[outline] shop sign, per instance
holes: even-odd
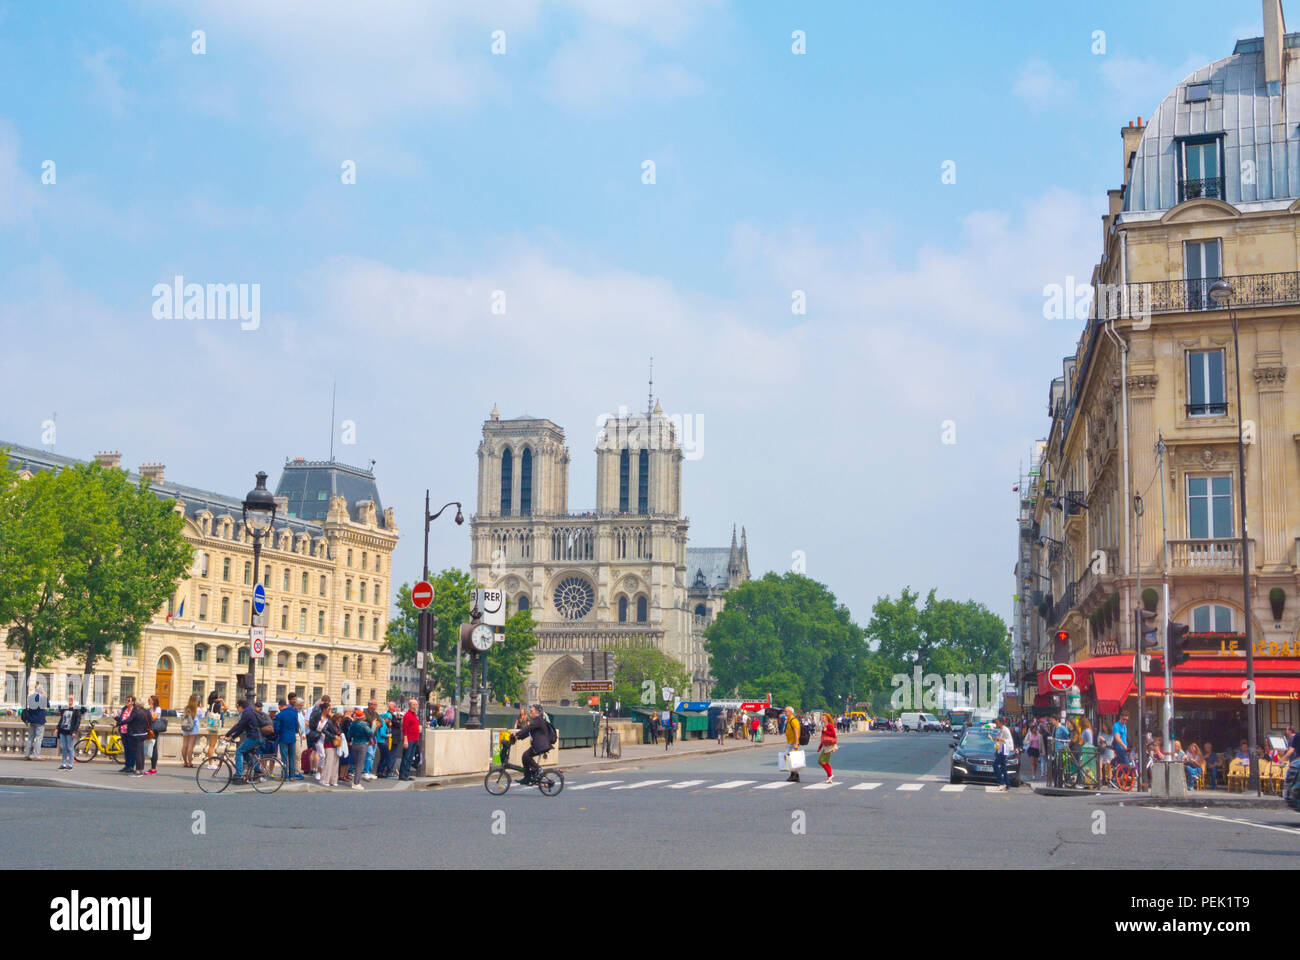
[[[1092,656],[1116,656],[1120,654],[1119,643],[1118,638],[1108,638],[1095,641],[1092,646]]]

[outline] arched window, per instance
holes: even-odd
[[[638,514],[648,514],[649,462],[649,450],[644,448],[639,452],[638,483]]]
[[[326,669],[327,657],[323,654],[317,654],[314,659],[314,669],[317,671],[323,671]]]
[[[516,603],[516,609],[521,611],[530,609],[530,600],[527,594],[520,594]]]
[[[532,456],[531,450],[526,448],[521,454],[521,492],[520,515],[531,515]]]
[[[246,647],[240,647],[237,654],[237,663],[241,666],[246,666],[249,662],[249,649]]]
[[[618,621],[621,623],[627,622],[628,616],[628,598],[625,596],[620,596],[618,602]]]
[[[513,471],[513,453],[508,447],[503,451],[501,463],[500,514],[505,517],[511,515]]]
[[[1219,604],[1204,604],[1193,609],[1191,619],[1191,628],[1193,632],[1201,633],[1205,632],[1228,633],[1233,633],[1234,611],[1230,607]]]
[[[701,617],[707,616],[707,609],[703,603],[697,605],[695,609],[695,615]]]
[[[225,664],[229,662],[230,647],[226,645],[219,645],[216,650],[215,662],[218,664]]]
[[[297,669],[304,669],[307,665],[308,657],[306,653],[297,653],[295,660],[295,665]]]
[[[285,651],[280,651],[277,655],[277,668],[287,668],[288,664],[288,653]]]
[[[620,452],[620,474],[619,512],[627,513],[629,509],[630,461],[629,450],[625,449]]]
[[[647,601],[646,597],[642,596],[637,598],[637,622],[642,623],[647,622]]]

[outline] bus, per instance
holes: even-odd
[[[949,719],[951,730],[954,735],[958,735],[971,725],[973,711],[967,709],[949,710]]]

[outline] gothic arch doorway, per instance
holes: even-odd
[[[570,656],[565,656],[553,663],[547,670],[542,681],[540,691],[540,699],[543,703],[556,704],[563,699],[574,699],[570,687],[570,681],[584,679],[581,662]]]

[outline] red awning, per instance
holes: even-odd
[[[1051,694],[1040,693],[1035,696],[1033,704],[1034,707],[1049,707],[1053,706],[1053,698]]]
[[[1135,687],[1131,672],[1104,672],[1098,671],[1092,674],[1094,682],[1099,714],[1114,715],[1120,713],[1123,704]]]
[[[1194,658],[1173,671],[1173,693],[1177,696],[1203,697],[1221,699],[1240,699],[1243,693],[1246,671],[1244,657]],[[1258,658],[1254,661],[1256,696],[1271,699],[1300,698],[1300,660]],[[1147,675],[1144,686],[1146,694],[1164,694],[1164,678],[1162,672]]]

